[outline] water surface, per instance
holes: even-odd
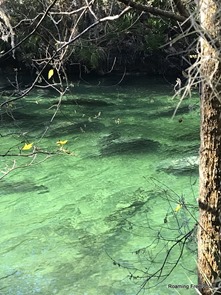
[[[10,106],[12,111],[1,111],[1,155],[8,155],[0,158],[2,172],[7,171],[13,166],[17,168],[1,179],[1,189],[0,208],[1,213],[0,244],[1,259],[0,270],[0,294],[9,295],[51,294],[68,295],[132,295],[137,294],[146,278],[160,268],[171,246],[193,227],[195,221],[190,215],[196,216],[196,207],[198,173],[197,166],[199,139],[199,117],[198,98],[194,97],[183,101],[174,119],[171,118],[179,99],[173,99],[173,87],[165,81],[143,77],[128,77],[122,84],[113,86],[113,81],[94,81],[90,83],[77,83],[63,99],[59,111],[51,123],[58,97],[52,92],[36,91],[26,98]],[[194,249],[196,249],[192,236],[186,240],[187,247],[183,248],[180,242],[169,255],[166,265],[145,287],[153,287],[140,294],[190,294],[195,294],[193,289],[180,288],[176,290],[168,288],[168,284],[184,284],[196,283]],[[25,142],[32,143],[39,152],[37,156],[29,155],[33,150],[25,151],[21,150]],[[183,256],[170,276],[166,277],[182,251]],[[55,143],[59,140],[68,140],[67,144],[61,148]],[[183,202],[187,205],[176,211],[178,204]]]

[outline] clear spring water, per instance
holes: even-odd
[[[53,121],[50,121],[55,111],[58,98],[54,93],[43,91],[36,91],[26,98],[11,105],[7,113],[3,110],[1,115],[0,150],[1,176],[14,165],[15,169],[1,179],[0,186],[1,191],[0,204],[1,219],[0,234],[0,295],[60,294],[64,295],[136,295],[149,274],[156,274],[139,294],[195,294],[194,289],[186,289],[192,283],[196,284],[195,247],[193,235],[186,242],[187,247],[182,248],[182,242],[173,247],[173,251],[167,252],[183,235],[193,228],[194,220],[190,215],[197,216],[196,202],[198,186],[197,160],[199,141],[199,115],[198,98],[194,97],[183,101],[174,119],[170,119],[179,99],[173,99],[173,87],[164,81],[142,77],[128,77],[119,85],[114,85],[113,81],[98,81],[76,84],[64,98],[59,110]],[[33,143],[33,147],[42,153],[31,156],[32,149],[25,151],[21,150],[25,143]],[[169,277],[167,276],[182,251],[183,255]],[[67,144],[61,148],[55,143],[59,140],[68,140]],[[168,288],[168,284],[182,285],[179,289]],[[182,200],[185,205],[179,210],[177,206]],[[167,261],[162,270],[157,272],[162,266],[167,254]],[[49,157],[46,152],[56,152]]]

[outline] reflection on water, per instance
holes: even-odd
[[[1,191],[0,208],[1,212],[0,245],[1,262],[0,271],[0,294],[8,295],[53,294],[77,295],[96,294],[113,295],[135,295],[149,275],[156,273],[147,285],[153,287],[140,294],[177,294],[176,290],[166,288],[170,284],[185,284],[196,283],[194,248],[195,250],[194,234],[182,240],[183,235],[192,229],[195,222],[188,213],[195,215],[198,172],[197,158],[199,139],[199,119],[197,98],[184,101],[176,117],[172,121],[171,116],[178,100],[172,100],[172,91],[170,86],[162,81],[137,78],[116,86],[97,86],[81,84],[73,88],[63,100],[60,110],[51,124],[50,122],[57,99],[54,95],[37,92],[12,106],[12,116],[3,113],[1,117],[1,154],[6,156],[1,158],[1,165],[3,172],[15,165],[16,169],[1,180]],[[30,142],[40,153],[34,159],[32,155],[24,157],[31,151],[20,151],[25,142]],[[69,140],[62,149],[55,144],[59,140]],[[193,290],[178,289],[181,294],[190,294]],[[171,253],[169,249],[179,239],[181,240]],[[175,270],[169,278],[165,278],[174,265]],[[176,265],[180,252],[183,252],[183,259]],[[166,256],[167,262],[162,270],[157,272],[162,266]],[[182,248],[183,240],[188,247]],[[58,155],[48,155],[54,151]]]

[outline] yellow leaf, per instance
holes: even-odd
[[[56,142],[58,145],[64,145],[69,141],[67,140],[62,140],[64,141],[60,140]]]
[[[54,74],[54,69],[50,69],[48,73],[48,80],[51,79],[51,78]]]
[[[174,211],[176,212],[181,211],[179,210],[183,207],[182,206],[181,204],[178,204]]]
[[[22,148],[22,150],[30,150],[32,148],[33,144],[34,143],[27,144],[26,142],[25,144]]]

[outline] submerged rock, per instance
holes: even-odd
[[[193,173],[197,173],[198,171],[199,161],[199,157],[197,156],[192,156],[188,157],[179,159],[173,160],[169,163],[167,162],[166,164],[165,162],[159,165],[157,168],[158,171],[163,171],[167,173],[180,174]]]

